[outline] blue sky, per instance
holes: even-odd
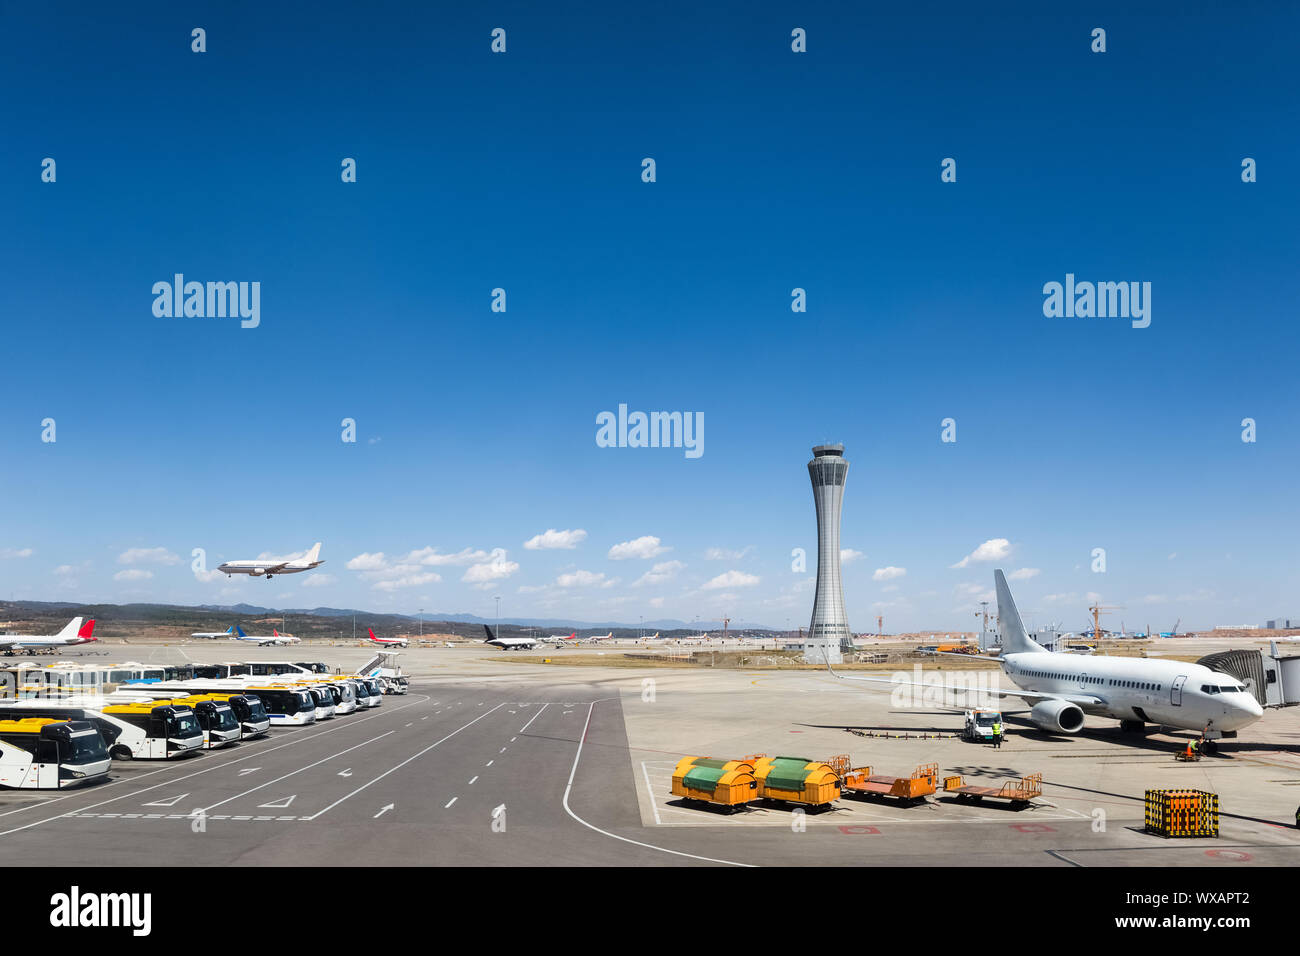
[[[968,628],[995,566],[1036,571],[1014,583],[1027,620],[1081,626],[1095,593],[1131,628],[1251,623],[1300,611],[1296,549],[1297,403],[1295,9],[1284,4],[1156,9],[931,6],[924,16],[829,4],[660,5],[621,14],[596,4],[268,9],[256,4],[144,4],[124,16],[97,6],[3,7],[0,49],[5,366],[0,382],[0,597],[462,611],[576,619],[717,618],[806,626],[813,575],[791,572],[791,549],[817,545],[805,462],[814,443],[843,440],[851,465],[842,529],[849,619],[856,629]],[[179,272],[194,280],[261,282],[261,323],[153,316],[151,286]],[[1044,318],[1042,286],[1069,273],[1095,281],[1150,281],[1153,320]],[[619,407],[703,413],[705,453],[596,446],[596,414]],[[189,569],[194,547],[218,561],[302,550],[319,539],[328,564],[312,574],[274,580],[202,580]],[[528,549],[524,543],[549,529],[587,532],[572,548]],[[998,559],[951,567],[989,540]],[[637,557],[614,560],[610,548],[645,538]],[[507,53],[489,52],[492,28],[507,29]],[[792,28],[807,29],[808,53],[790,52]],[[358,182],[340,182],[342,158],[357,159]],[[1090,52],[1092,28],[1107,29],[1107,53]],[[957,183],[939,182],[944,157],[957,159]],[[1258,183],[1241,182],[1242,158],[1258,161]],[[194,26],[207,29],[207,53],[190,52]],[[791,313],[793,288],[807,289],[808,312]],[[957,419],[957,442],[939,441],[943,418]],[[57,160],[57,182],[40,182],[42,158]],[[1107,573],[1089,570],[1095,547],[1106,548]],[[641,182],[642,158],[656,159],[657,182]],[[1257,420],[1258,441],[1240,441],[1244,417]],[[358,441],[340,441],[343,418],[356,419]],[[489,310],[495,287],[507,290],[507,312]],[[57,442],[41,442],[42,419],[56,420]]]

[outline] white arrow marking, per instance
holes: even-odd
[[[142,806],[151,807],[169,807],[174,806],[182,799],[188,795],[188,793],[184,793],[169,800],[162,800],[155,802],[143,804]]]
[[[458,798],[457,797],[453,797],[444,808],[448,808],[455,803]]]
[[[373,818],[377,818],[381,816],[388,811],[394,808],[394,804],[391,803],[381,808],[379,812],[375,814]]]
[[[256,771],[261,768],[256,767],[247,768],[241,769],[238,773],[239,776],[243,776]]]
[[[343,777],[348,777],[352,775],[351,768],[347,768],[339,772],[337,775]]]
[[[296,797],[296,794],[280,800],[266,803],[266,804],[259,805],[259,808],[286,808],[293,802]]]
[[[468,781],[468,785],[473,785],[479,777],[477,775]]]

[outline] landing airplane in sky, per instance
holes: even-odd
[[[219,639],[229,637],[234,630],[233,626],[222,632],[193,632],[190,638],[203,639]]]
[[[533,638],[498,638],[488,625],[483,625],[487,636],[485,643],[502,648],[503,650],[526,649],[534,649],[539,641]]]
[[[995,570],[999,631],[1002,636],[1002,655],[994,658],[1017,689],[987,691],[997,697],[1019,697],[1030,705],[1029,720],[1044,732],[1074,734],[1084,727],[1085,714],[1118,720],[1124,731],[1139,731],[1147,724],[1201,732],[1208,752],[1214,749],[1213,741],[1258,721],[1264,712],[1252,694],[1235,678],[1194,663],[1144,658],[1076,655],[1049,652],[1028,637],[1002,571]],[[835,674],[840,679],[900,684],[888,678],[851,677]]]
[[[277,630],[273,628],[273,634],[269,636],[265,635],[247,635],[239,625],[234,625],[235,634],[231,635],[231,640],[256,643],[260,646],[275,646],[287,644],[297,644],[301,642],[299,638],[291,635],[280,635]]]
[[[0,635],[0,650],[10,656],[17,650],[31,650],[78,645],[97,641],[93,634],[96,619],[91,619],[83,624],[83,617],[75,617],[59,632],[53,636],[11,635]]]
[[[370,642],[383,646],[394,646],[404,648],[408,646],[409,638],[379,638],[375,636],[372,629],[368,627],[368,638]]]
[[[246,574],[252,576],[264,576],[269,579],[274,575],[296,573],[316,568],[325,562],[318,559],[321,543],[317,542],[307,553],[299,557],[244,560],[225,562],[218,566],[218,570],[228,574]]]

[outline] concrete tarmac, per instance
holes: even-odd
[[[1009,741],[1001,750],[956,739],[961,715],[934,706],[900,707],[889,695],[812,672],[564,666],[563,651],[511,655],[491,649],[413,648],[399,658],[412,679],[409,695],[385,697],[384,706],[175,761],[115,763],[109,782],[58,793],[11,791],[0,794],[0,865],[337,865],[342,861],[391,865],[804,865],[1267,866],[1300,864],[1300,833],[1291,824],[1300,792],[1300,712],[1276,710],[1198,764],[1179,764],[1172,755],[1185,739],[1176,733],[1122,734],[1113,722],[1091,719],[1080,736],[1049,736],[1009,714]],[[1044,773],[1044,795],[1025,810],[961,804],[941,793],[916,807],[844,797],[828,812],[801,814],[777,804],[728,815],[684,805],[668,794],[671,769],[684,754],[738,757],[757,752],[824,758],[842,752],[882,773],[905,775],[922,762],[990,786],[1035,771]],[[1221,795],[1221,837],[1209,840],[1168,840],[1142,833],[1144,789],[1177,786],[1211,790]],[[370,655],[364,648],[232,648],[189,645],[182,650],[194,659],[303,659],[353,667]],[[150,650],[155,661],[182,648]]]

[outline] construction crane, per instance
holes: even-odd
[[[1123,609],[1123,606],[1104,606],[1097,603],[1095,603],[1089,607],[1093,620],[1093,636],[1095,641],[1101,641],[1102,637],[1102,630],[1100,624],[1100,614],[1104,611]]]
[[[877,618],[878,633],[878,637],[883,636],[883,615],[878,615]]]
[[[727,637],[728,631],[728,627],[730,619],[729,617],[723,617],[722,619],[724,626],[724,636],[723,641],[725,645]]]

